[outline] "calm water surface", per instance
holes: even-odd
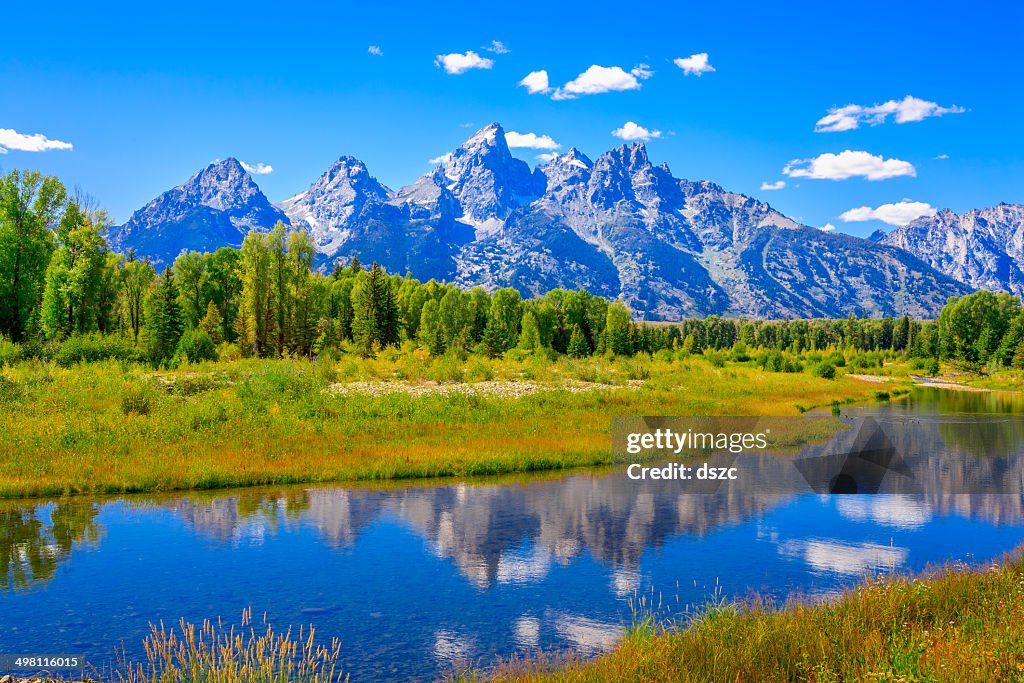
[[[759,464],[758,475],[715,495],[685,494],[672,482],[638,485],[618,470],[527,479],[376,488],[327,486],[44,502],[0,502],[0,652],[42,651],[83,653],[101,667],[121,642],[136,657],[150,621],[236,617],[249,605],[279,628],[313,624],[322,637],[343,640],[343,665],[355,681],[433,680],[465,662],[486,666],[499,657],[565,647],[590,655],[612,646],[630,619],[629,599],[638,594],[660,596],[665,612],[679,613],[712,597],[831,595],[871,571],[914,571],[933,563],[990,561],[1024,541],[1024,500],[1021,495],[965,495],[941,492],[863,496],[823,496],[771,484],[789,462],[778,458]],[[967,418],[980,413],[1009,416],[1023,413],[1020,402],[1002,395],[917,391],[913,398],[855,412],[900,425],[899,447],[926,460],[935,477],[955,484],[976,477],[1024,480],[1022,469],[992,455],[1024,453],[1024,431],[998,418],[980,428]]]

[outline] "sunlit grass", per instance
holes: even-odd
[[[245,610],[240,626],[226,626],[220,621],[206,621],[198,626],[181,620],[177,628],[166,628],[163,624],[151,625],[151,632],[144,642],[146,662],[127,661],[122,652],[119,658],[118,680],[122,683],[332,683],[343,679],[337,663],[341,648],[340,641],[334,640],[329,645],[317,644],[313,627],[293,635],[290,629],[277,634],[266,621],[259,627],[253,626],[251,610]]]
[[[639,620],[613,651],[590,662],[572,656],[515,661],[501,666],[491,673],[472,674],[458,680],[492,680],[504,683],[589,682],[711,682],[808,681],[812,682],[867,681],[911,682],[1024,681],[1024,565],[1019,554],[1003,562],[979,568],[951,567],[917,577],[875,577],[839,597],[819,604],[795,601],[780,609],[769,603],[711,605],[686,627],[664,627],[649,619]]]
[[[111,361],[70,367],[27,361],[1,370],[0,403],[0,496],[57,495],[69,493],[151,491],[248,485],[510,473],[606,464],[611,461],[611,417],[618,415],[795,415],[814,407],[871,399],[878,386],[845,377],[830,381],[802,373],[769,373],[747,364],[713,365],[698,356],[684,360],[620,359],[433,359],[416,352],[393,351],[374,359],[243,361],[207,364],[157,372],[144,366]],[[414,396],[392,389],[411,384],[434,386],[431,377],[445,364],[466,368],[473,381],[535,384],[549,389],[515,397],[467,394]],[[333,390],[348,381],[372,381],[381,391],[347,394]],[[597,387],[591,391],[573,391],[573,387]]]

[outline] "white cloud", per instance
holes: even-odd
[[[640,64],[629,71],[632,75],[641,80],[646,80],[652,77],[655,74],[647,64]]]
[[[559,154],[552,152],[547,153],[543,153],[536,155],[536,159],[546,163],[552,162]]]
[[[846,150],[838,154],[826,153],[811,159],[796,159],[787,164],[781,172],[785,175],[795,178],[803,177],[817,179],[841,180],[853,177],[862,177],[873,181],[902,176],[916,176],[916,171],[912,163],[894,158],[886,159],[879,155],[873,155],[865,151]]]
[[[761,183],[760,188],[763,191],[773,191],[780,190],[786,187],[786,182],[783,180],[779,180],[771,183],[765,181]]]
[[[546,70],[541,70],[530,73],[519,82],[518,85],[526,88],[529,94],[547,93],[551,90],[549,82],[548,74]]]
[[[30,152],[39,152],[55,150],[73,150],[72,144],[58,140],[52,140],[41,134],[22,134],[12,129],[0,128],[0,153],[6,153],[10,150]]]
[[[660,130],[650,130],[631,121],[627,121],[623,126],[610,132],[612,135],[626,141],[648,141],[655,138],[660,138],[662,134]]]
[[[251,174],[260,175],[266,175],[273,172],[273,166],[259,162],[253,165],[242,161],[240,163],[243,168],[244,169]]]
[[[948,154],[940,154],[935,157],[935,160],[946,160],[950,158]]]
[[[462,74],[471,69],[491,69],[494,63],[491,59],[482,57],[474,51],[468,51],[464,54],[454,53],[436,56],[435,65],[444,69],[446,73],[457,75]]]
[[[383,56],[383,51],[381,47],[377,45],[370,45],[367,50],[370,55],[379,56]]]
[[[826,225],[820,227],[819,229],[824,232],[832,232],[836,230],[836,228],[833,224],[829,223],[824,224]]]
[[[694,54],[685,58],[678,58],[673,60],[675,65],[684,71],[685,75],[695,75],[700,76],[705,73],[714,72],[715,68],[709,63],[709,57],[707,52]]]
[[[829,109],[828,114],[817,122],[815,128],[815,132],[839,132],[857,129],[862,123],[873,126],[885,123],[891,115],[897,124],[921,121],[927,118],[951,114],[963,113],[965,109],[956,105],[943,107],[934,102],[923,100],[909,95],[901,100],[891,100],[871,106],[865,106],[852,104]]]
[[[639,90],[641,86],[637,76],[624,70],[619,66],[605,67],[594,64],[577,77],[555,91],[552,97],[557,100],[574,99],[579,96],[597,94],[615,91]]]
[[[545,135],[538,136],[534,133],[520,133],[513,131],[506,131],[505,136],[508,147],[513,148],[526,148],[533,149],[554,150],[560,148],[560,145],[549,136]]]
[[[497,54],[506,54],[510,52],[510,51],[505,45],[502,41],[493,40],[489,46],[485,46],[481,49]]]
[[[445,165],[450,161],[451,157],[451,153],[446,153],[446,154],[430,159],[429,162],[432,165],[439,165],[437,164]]]
[[[884,204],[875,208],[864,206],[848,210],[838,217],[845,222],[862,222],[876,220],[895,226],[903,226],[922,216],[932,216],[936,214],[936,210],[928,203],[905,200],[896,203]]]

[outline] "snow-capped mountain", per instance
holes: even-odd
[[[622,298],[641,318],[666,319],[709,314],[793,317],[900,314],[935,316],[948,296],[968,292],[968,288],[902,250],[886,244],[804,227],[755,199],[727,191],[712,182],[676,179],[665,164],[652,165],[642,143],[623,145],[592,160],[574,148],[533,170],[510,153],[501,125],[491,124],[479,131],[411,186],[392,191],[374,179],[361,161],[343,156],[305,191],[273,207],[291,225],[309,228],[320,253],[317,261],[325,266],[357,256],[364,262],[377,261],[393,272],[453,281],[462,286],[517,287],[525,296],[536,295],[555,287],[584,288],[601,295]],[[119,248],[134,246],[142,255],[151,253],[135,236],[157,234],[171,241],[176,230],[184,232],[179,248],[210,248],[242,241],[238,230],[224,241],[220,223],[211,222],[202,241],[192,235],[205,232],[198,219],[188,224],[161,221],[164,215],[175,216],[174,204],[190,194],[184,190],[208,170],[143,208],[121,229]]]
[[[1003,203],[991,208],[977,209],[959,215],[946,208],[933,216],[918,218],[906,226],[897,228],[881,239],[882,243],[898,247],[916,256],[938,270],[976,289],[1004,291],[1024,297],[1024,205]]]
[[[181,251],[212,251],[223,246],[239,246],[249,230],[267,230],[279,220],[288,223],[288,217],[270,203],[248,173],[235,158],[230,158],[211,164],[198,172],[182,185],[165,192],[135,212],[125,224],[111,229],[106,236],[111,247],[121,252],[133,247],[140,256],[147,256],[156,264],[170,264]]]

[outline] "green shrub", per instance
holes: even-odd
[[[822,362],[815,366],[813,372],[814,376],[831,380],[836,378],[836,370],[835,366],[828,362]]]
[[[241,359],[243,355],[240,348],[235,344],[224,342],[219,345],[217,349],[217,356],[221,361],[230,362],[236,361]]]
[[[836,367],[845,367],[847,363],[844,354],[839,351],[835,351],[830,353],[826,359],[830,363]]]
[[[674,354],[672,350],[668,349],[660,349],[654,353],[653,357],[657,360],[665,362],[672,362],[674,359]]]
[[[493,380],[496,375],[495,370],[486,362],[477,358],[469,368],[467,375],[468,379],[479,381],[488,381]]]
[[[61,366],[66,367],[80,363],[101,361],[111,359],[126,361],[137,361],[142,360],[141,352],[121,337],[95,334],[84,335],[73,335],[61,344],[55,355],[56,362]]]
[[[217,361],[217,351],[214,343],[206,331],[196,328],[186,331],[181,337],[176,349],[175,355],[179,360],[186,359],[191,363],[196,363],[204,361]]]
[[[18,345],[8,340],[2,335],[0,335],[0,367],[7,365],[13,365],[22,358],[21,349]]]

